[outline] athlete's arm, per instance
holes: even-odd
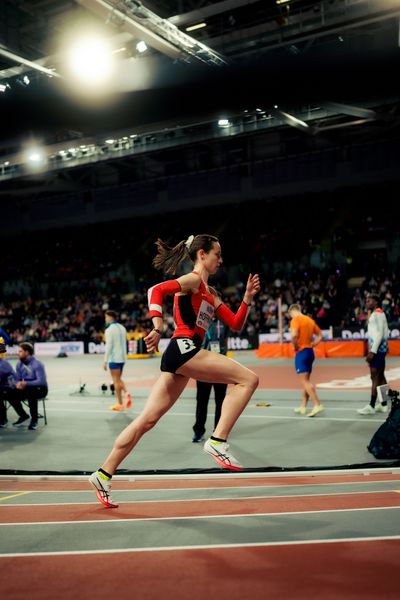
[[[155,285],[148,290],[148,295],[149,317],[162,317],[162,305],[163,299],[166,295],[170,295],[182,290],[178,280],[169,280]]]
[[[162,304],[165,296],[175,294],[179,292],[183,293],[199,289],[200,285],[200,276],[194,273],[190,273],[173,280],[170,280],[157,284],[148,290],[148,295],[149,315],[152,319],[153,325],[153,329],[144,339],[148,352],[151,353],[158,350],[158,346],[164,327],[162,312]]]
[[[374,314],[375,335],[373,337],[373,342],[369,352],[376,354],[385,336],[385,321],[384,314],[376,312]]]
[[[215,298],[215,315],[234,331],[240,332],[242,329],[247,319],[252,301],[254,297],[260,288],[259,276],[250,274],[246,285],[246,289],[243,300],[236,314],[231,311],[219,298]]]
[[[295,352],[299,351],[298,350],[298,342],[299,334],[298,325],[296,322],[296,317],[294,317],[291,322],[290,327],[290,333],[291,339]]]
[[[221,302],[216,309],[215,315],[232,330],[237,332],[241,331],[246,321],[250,308],[250,306],[243,301],[235,315],[228,307]]]
[[[291,339],[293,346],[294,349],[297,353],[298,347],[298,330],[296,329],[291,329],[290,331]]]
[[[318,345],[322,340],[323,339],[323,335],[321,329],[315,323],[314,328],[314,336],[312,342],[312,347],[314,347]]]

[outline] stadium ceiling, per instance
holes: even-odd
[[[395,95],[399,60],[399,32],[400,0],[186,0],[0,0],[0,107],[4,122],[2,146],[13,136],[22,136],[24,128],[35,133],[42,127],[46,134],[52,129],[79,130],[86,136],[97,128],[105,131],[143,122],[172,121],[189,115],[193,118],[230,108],[235,111],[257,106],[279,104],[280,116],[290,126],[305,129],[285,108],[285,98],[292,105],[304,101],[329,102],[330,114],[344,113],[343,105],[355,116],[364,110],[359,101],[376,96],[375,107]],[[128,69],[151,66],[155,74],[149,90],[125,98],[123,106],[107,107],[93,124],[90,108],[80,109],[64,100],[64,88],[56,87],[63,78],[59,39],[82,24],[98,27],[107,32],[117,51],[122,50]],[[145,41],[150,50],[140,57],[135,48],[139,41]],[[371,112],[359,122],[369,123],[375,119]],[[128,110],[127,103],[135,106]]]

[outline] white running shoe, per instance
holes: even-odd
[[[243,468],[239,462],[229,451],[229,444],[226,442],[214,442],[209,438],[205,443],[203,448],[204,452],[210,455],[217,463],[220,467],[228,469],[237,471],[241,471]]]
[[[381,403],[377,403],[375,406],[375,413],[381,412],[382,413],[387,413],[388,411],[388,406],[386,405],[382,405]]]
[[[108,508],[115,508],[119,506],[113,502],[111,496],[111,480],[104,479],[100,473],[97,471],[90,475],[89,480],[90,484],[94,487],[98,501]]]
[[[369,403],[362,408],[361,409],[357,409],[357,412],[362,415],[371,415],[375,414],[375,408],[373,408]]]
[[[306,414],[306,407],[302,406],[300,406],[295,408],[294,409],[294,413],[304,415]]]
[[[309,417],[313,417],[322,412],[325,410],[324,406],[321,404],[319,404],[314,407],[307,416]]]

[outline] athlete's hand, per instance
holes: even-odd
[[[255,295],[260,291],[260,281],[258,273],[254,275],[250,274],[247,281],[246,290],[244,298],[245,302],[249,303],[250,304]]]
[[[158,345],[161,338],[161,334],[158,333],[153,329],[147,336],[143,338],[146,345],[147,352],[149,353],[153,353],[158,351]]]
[[[107,363],[104,363],[103,366],[103,368],[106,372],[107,370]]]
[[[366,361],[369,365],[372,362],[375,356],[375,353],[371,352],[369,352],[366,357]]]

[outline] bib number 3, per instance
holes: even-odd
[[[196,347],[192,339],[188,338],[178,338],[177,340],[177,344],[181,354],[184,354],[189,352],[195,349]]]

